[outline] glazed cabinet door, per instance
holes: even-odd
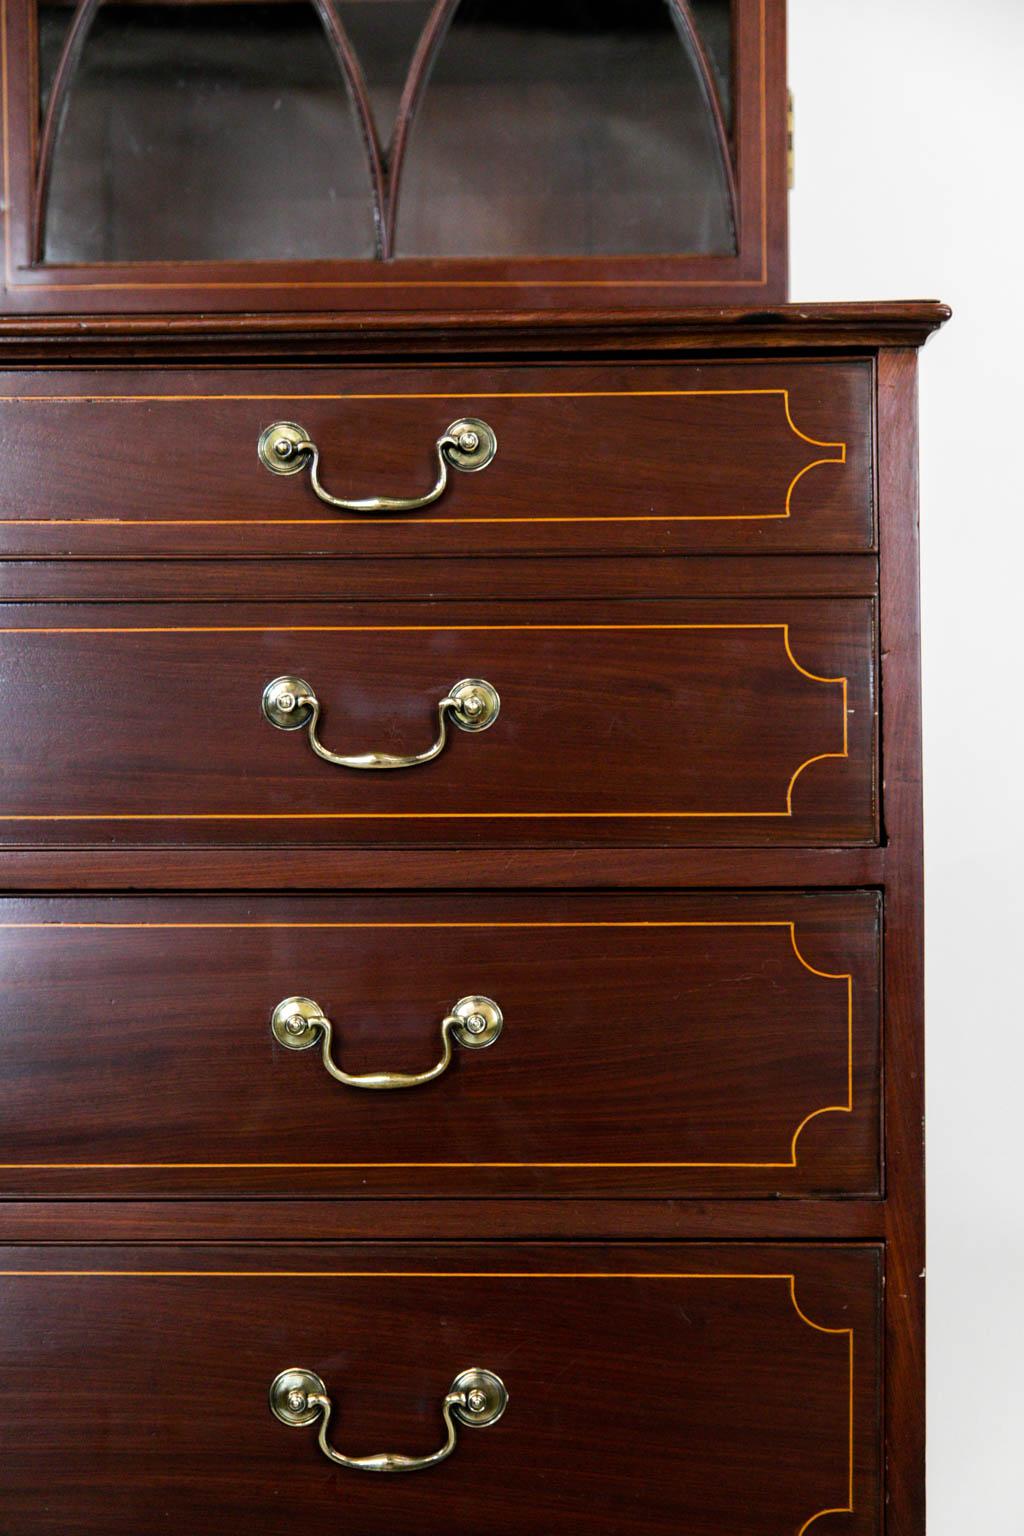
[[[483,1528],[495,1536],[537,1536],[560,1529],[604,1536],[793,1536],[819,1524],[851,1536],[878,1536],[882,1496],[879,1439],[881,1251],[873,1246],[663,1245],[656,1246],[364,1245],[308,1248],[9,1248],[0,1252],[0,1522],[9,1536],[162,1536],[209,1529],[226,1536],[289,1530],[345,1530],[355,1536],[405,1536]]]
[[[116,0],[9,0],[4,11],[7,279],[13,305],[84,310],[438,309],[656,306],[717,292],[723,302],[778,301],[786,293],[785,37],[784,0],[554,0],[541,8],[498,0],[328,0],[200,5]]]

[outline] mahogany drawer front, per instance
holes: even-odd
[[[871,599],[770,600],[449,604],[6,605],[0,612],[4,770],[0,802],[0,839],[7,846],[145,844],[488,844],[824,845],[872,843],[878,835],[875,610]],[[500,715],[484,732],[448,728],[448,744],[434,760],[397,772],[364,772],[320,760],[304,729],[275,729],[260,710],[265,687],[284,674],[312,689],[320,703],[319,738],[335,754],[421,754],[438,736],[438,701],[464,679],[485,679],[500,696]]]
[[[535,1536],[557,1528],[595,1532],[770,1536],[804,1531],[828,1511],[853,1536],[877,1536],[881,1518],[879,1435],[881,1249],[871,1246],[661,1244],[653,1248],[552,1245],[371,1245],[296,1247],[5,1248],[0,1254],[2,1496],[4,1536],[145,1536],[215,1527],[224,1536],[315,1526],[391,1536],[484,1526],[495,1536]],[[414,1475],[374,1475],[329,1464],[317,1444],[317,1424],[287,1426],[270,1412],[268,1390],[279,1373],[299,1367],[320,1377],[333,1409],[327,1442],[346,1455],[430,1456],[446,1441],[440,1403],[458,1375],[474,1366],[500,1378],[508,1405],[496,1423],[456,1427],[456,1444],[447,1459]]]
[[[11,555],[454,555],[503,553],[862,552],[875,548],[872,361],[777,362],[425,367],[12,372],[0,377],[0,451],[5,468],[0,517],[0,553]],[[257,458],[257,444],[264,429],[279,421],[296,423],[320,450],[319,476],[327,493],[345,499],[420,497],[432,487],[439,468],[435,444],[459,418],[483,419],[497,437],[494,461],[474,474],[451,471],[441,498],[419,511],[356,513],[327,506],[315,496],[307,469],[286,476],[270,473]]]
[[[436,1197],[587,1195],[871,1195],[880,1192],[880,900],[874,892],[811,895],[563,895],[13,898],[0,902],[2,1101],[0,1192],[11,1195],[314,1195]],[[323,1030],[294,1051],[271,1032],[271,1017],[283,999],[310,997],[332,1023],[331,1060],[346,1074],[426,1073],[441,1057],[441,1023],[462,997],[487,997],[502,1011],[502,1031],[485,1049],[457,1039],[448,1068],[435,1080],[397,1091],[371,1091],[336,1081],[322,1061]]]

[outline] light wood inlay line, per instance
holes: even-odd
[[[799,482],[816,467],[847,464],[848,443],[815,439],[798,428],[793,419],[790,392],[787,387],[688,390],[567,391],[442,393],[371,393],[327,394],[319,393],[155,395],[15,395],[0,397],[0,405],[107,405],[272,402],[282,407],[295,403],[435,400],[447,402],[449,412],[472,413],[478,402],[504,400],[703,398],[777,396],[782,400],[787,428],[798,438],[814,447],[836,450],[831,456],[814,459],[794,474],[786,490],[783,511],[739,514],[619,514],[596,516],[563,516],[550,514],[510,517],[427,517],[414,526],[570,524],[712,522],[736,521],[762,522],[792,519],[792,497]],[[334,517],[243,518],[162,518],[96,517],[0,518],[0,526],[77,526],[142,527],[395,526],[394,519],[361,516],[351,519]]]
[[[846,982],[846,1104],[828,1104],[806,1114],[793,1132],[787,1161],[508,1162],[261,1162],[136,1162],[102,1163],[90,1162],[0,1163],[0,1169],[26,1171],[54,1171],[65,1169],[92,1171],[253,1169],[260,1170],[436,1169],[541,1169],[545,1170],[656,1169],[796,1169],[798,1139],[809,1123],[825,1113],[853,1113],[853,977],[851,973],[827,973],[809,964],[798,947],[795,920],[706,921],[667,920],[623,922],[402,922],[368,923],[323,922],[311,923],[238,923],[0,922],[0,931],[203,931],[284,929],[291,931],[342,930],[491,930],[606,929],[773,928],[787,931],[794,955],[802,967],[817,978]]]
[[[617,820],[793,818],[792,793],[797,779],[812,764],[829,759],[845,759],[849,757],[848,677],[824,677],[809,671],[796,660],[791,647],[789,623],[655,624],[358,625],[128,626],[0,627],[0,635],[34,636],[142,634],[331,633],[441,633],[649,631],[780,631],[787,659],[796,671],[813,682],[842,687],[842,750],[816,753],[798,765],[787,784],[785,810],[685,811],[673,810],[578,812],[495,811],[477,812],[195,812],[0,814],[0,822],[160,822],[354,820],[358,821],[489,820]]]
[[[799,1319],[816,1332],[848,1338],[848,1475],[846,1504],[822,1509],[808,1518],[799,1529],[797,1536],[803,1536],[815,1522],[829,1514],[854,1513],[854,1456],[855,1434],[854,1379],[855,1330],[851,1328],[831,1328],[813,1322],[798,1304],[796,1297],[796,1276],[792,1273],[724,1272],[620,1272],[577,1271],[571,1272],[491,1271],[306,1271],[98,1270],[27,1270],[1,1269],[0,1278],[27,1278],[38,1279],[73,1278],[270,1279],[441,1279],[481,1279],[488,1280],[521,1279],[562,1281],[615,1280],[665,1281],[674,1280],[784,1281],[788,1287],[788,1298]]]

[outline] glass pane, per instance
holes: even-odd
[[[375,254],[375,225],[368,159],[342,74],[309,0],[253,4],[101,4],[71,83],[53,162],[44,241],[45,260],[53,262],[274,258],[371,257]],[[66,34],[68,7],[40,6],[41,66],[53,76],[55,39]]]
[[[450,256],[731,253],[736,247],[725,167],[697,71],[668,0],[461,0],[425,88],[399,183],[395,255]],[[729,0],[707,1],[699,8],[717,72],[728,79]]]

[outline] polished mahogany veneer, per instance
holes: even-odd
[[[880,1190],[880,898],[875,894],[555,896],[538,892],[514,896],[12,899],[0,904],[0,945],[6,982],[0,1017],[5,1066],[0,1189],[17,1194],[248,1193],[419,1196],[525,1195],[870,1194]],[[495,1000],[505,1018],[501,1035],[483,1051],[456,1047],[448,1071],[420,1089],[380,1093],[337,1083],[322,1065],[322,1038],[293,1053],[271,1035],[271,1016],[284,998],[309,995],[332,1021],[332,1060],[348,1074],[426,1071],[440,1055],[440,1022],[467,992]]]
[[[700,1536],[923,1536],[922,986],[915,351],[946,311],[914,305],[627,317],[392,317],[345,333],[337,318],[3,320],[5,488],[2,581],[0,1137],[0,1528],[11,1536],[152,1536],[209,1525],[228,1533],[345,1523],[366,1536],[422,1536],[481,1523],[503,1536],[570,1530]],[[499,452],[423,510],[376,521],[320,507],[308,474],[270,475],[255,451],[263,427],[290,418],[316,439],[327,489],[356,496],[424,489],[437,437],[461,411],[490,421]],[[502,1378],[509,1405],[490,1426],[457,1391],[451,1456],[411,1477],[381,1477],[329,1462],[317,1442],[325,1405],[274,1400],[310,1422],[290,1428],[270,1411],[271,1382],[296,1367],[316,1373],[333,1408],[324,1443],[351,1457],[429,1457],[445,1444],[444,1396],[470,1367]],[[314,755],[305,717],[265,718],[264,688],[286,674],[315,690],[323,747],[338,754],[423,754],[452,684],[484,678],[501,698],[488,730],[451,729],[436,757],[395,774],[344,768]],[[288,1048],[295,998],[331,1027],[331,1060],[347,1075],[442,1072],[398,1092],[366,1090],[330,1075],[317,1038]],[[491,1002],[503,1026],[486,1050],[442,1040]]]
[[[916,351],[949,314],[937,303],[787,306],[786,0],[426,0],[207,4],[0,0],[0,467],[0,1536],[279,1536],[294,1531],[374,1536],[924,1536],[922,871],[918,648]]]
[[[875,549],[872,361],[864,357],[825,364],[810,361],[520,366],[173,370],[7,373],[0,381],[0,549],[10,555],[437,555],[557,553],[857,553]],[[441,500],[417,512],[368,514],[340,510],[317,500],[301,455],[293,475],[272,475],[256,456],[260,435],[278,421],[299,423],[320,450],[319,474],[326,491],[340,498],[413,497],[428,492],[436,476],[435,442],[460,418],[482,418],[496,435],[497,451],[486,467],[468,474],[452,470]]]
[[[0,799],[0,837],[8,846],[109,842],[192,844],[317,843],[563,844],[567,842],[746,845],[867,843],[877,838],[875,611],[870,600],[764,602],[466,604],[342,605],[195,607],[188,605],[0,608],[0,658],[8,681],[0,708],[0,729],[12,743]],[[318,738],[334,753],[411,755],[428,749],[437,732],[437,702],[464,678],[484,678],[501,697],[498,718],[479,734],[449,727],[447,746],[434,760],[403,772],[366,772],[325,762],[311,751],[305,729],[276,729],[260,712],[265,686],[289,674],[311,686],[322,706]]]
[[[216,1523],[225,1536],[312,1522],[400,1536],[485,1523],[498,1536],[583,1527],[606,1536],[633,1528],[662,1533],[743,1531],[772,1536],[829,1522],[857,1536],[877,1536],[882,1506],[878,1394],[883,1253],[876,1245],[316,1245],[269,1252],[249,1246],[22,1248],[0,1250],[0,1279],[5,1335],[0,1424],[6,1448],[4,1527],[10,1536],[62,1536],[71,1528],[128,1536],[149,1536]],[[450,1459],[418,1476],[380,1477],[329,1467],[316,1445],[317,1426],[287,1427],[271,1414],[267,1390],[281,1371],[299,1366],[320,1376],[334,1408],[330,1437],[343,1454],[430,1455],[444,1440],[440,1403],[456,1374],[475,1365],[497,1374],[509,1392],[505,1414],[493,1425],[460,1428]]]

